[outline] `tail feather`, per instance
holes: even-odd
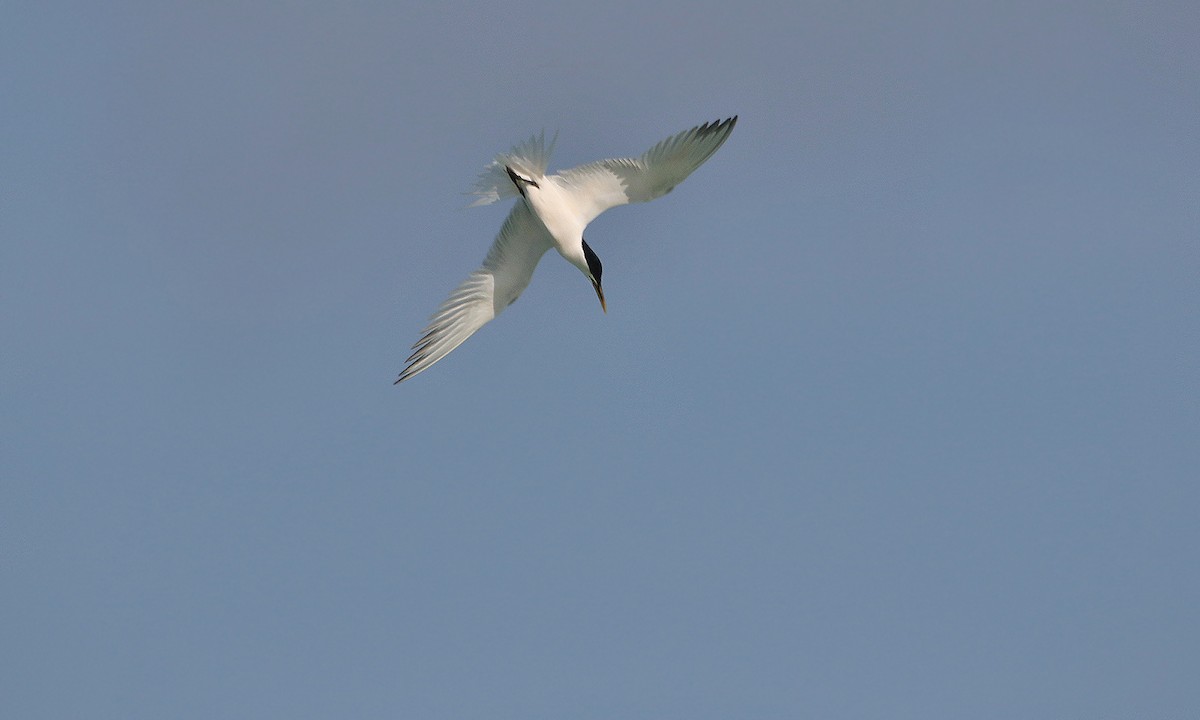
[[[543,131],[532,136],[528,140],[513,147],[510,152],[497,155],[495,159],[484,168],[470,193],[478,197],[469,207],[474,207],[489,204],[501,199],[520,196],[505,168],[510,167],[518,173],[536,180],[544,177],[557,137],[557,132],[547,146]]]

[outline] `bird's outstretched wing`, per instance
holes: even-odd
[[[431,318],[421,338],[413,347],[413,352],[396,382],[401,382],[427,369],[448,354],[517,299],[529,283],[540,258],[553,245],[553,240],[541,222],[533,216],[525,202],[517,202],[505,221],[482,266],[471,274],[441,305]]]
[[[708,159],[728,138],[737,122],[736,115],[723,121],[706,123],[678,134],[659,143],[638,158],[607,159],[579,166],[559,173],[558,178],[563,187],[570,191],[578,211],[588,223],[607,209],[628,203],[649,201],[668,193]]]

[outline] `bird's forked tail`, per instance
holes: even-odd
[[[557,133],[546,145],[543,131],[532,136],[528,140],[513,147],[510,152],[497,155],[495,159],[484,168],[474,185],[470,193],[478,197],[469,207],[474,207],[489,204],[501,199],[520,196],[508,172],[508,167],[526,177],[537,180],[544,176],[557,138]]]

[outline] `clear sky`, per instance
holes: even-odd
[[[7,2],[0,13],[0,392],[0,714],[12,719],[109,718],[1184,718],[1200,706],[1200,4],[1180,3],[238,3]],[[482,259],[508,208],[465,209],[474,176],[492,156],[540,129],[561,132],[553,168],[641,152],[672,133],[737,113],[742,117],[728,144],[668,197],[608,212],[589,227],[588,242],[604,261],[607,316],[582,274],[551,252],[516,305],[431,370],[396,388],[391,384],[430,312]]]

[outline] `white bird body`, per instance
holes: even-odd
[[[564,258],[586,272],[587,267],[582,248],[583,232],[589,221],[584,219],[584,209],[580,207],[580,194],[571,192],[559,176],[553,175],[535,178],[536,185],[526,187],[525,200],[554,240],[555,247]]]
[[[555,140],[547,147],[541,134],[500,155],[484,169],[472,192],[479,197],[471,206],[489,204],[505,197],[520,197],[506,219],[482,266],[468,277],[435,312],[396,383],[428,369],[516,300],[527,286],[542,255],[552,247],[590,279],[604,310],[606,305],[601,283],[602,265],[582,236],[587,225],[605,210],[625,203],[649,201],[669,192],[715,152],[725,142],[737,122],[736,116],[720,122],[706,123],[662,141],[638,158],[600,160],[547,176],[546,169]]]

